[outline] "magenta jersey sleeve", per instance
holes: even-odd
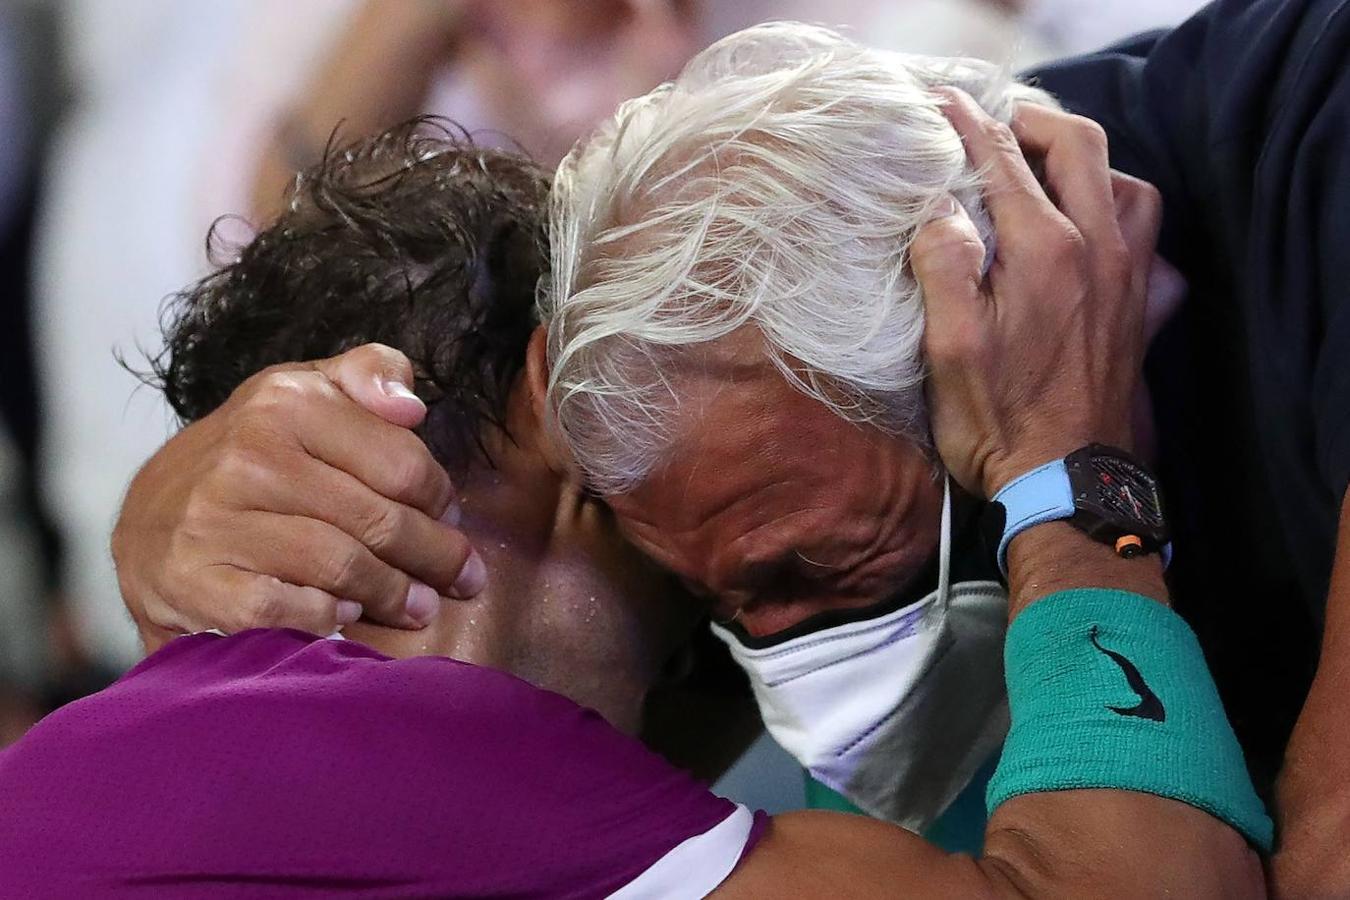
[[[434,656],[394,661],[362,645],[280,630],[255,630],[231,637],[196,635],[176,640],[105,691],[55,712],[0,758],[0,897],[299,896],[556,898],[705,896],[757,841],[766,821],[709,790],[588,710],[505,673]]]

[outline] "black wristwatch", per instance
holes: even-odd
[[[1170,540],[1161,492],[1156,478],[1144,464],[1122,449],[1092,443],[1059,460],[1045,464],[1009,482],[994,496],[987,512],[989,535],[997,537],[999,569],[1007,575],[1006,552],[1014,536],[1029,528],[1049,521],[1066,520],[1093,538],[1112,546],[1120,556],[1128,558],[1149,553],[1162,553],[1165,564],[1170,558]]]

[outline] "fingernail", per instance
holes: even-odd
[[[394,379],[380,380],[380,389],[388,396],[398,399],[412,400],[416,402],[420,405],[425,405],[421,399],[410,389],[400,381]]]
[[[472,551],[453,586],[456,593],[460,598],[468,599],[477,595],[483,590],[487,583],[488,575],[485,563],[477,551]]]
[[[363,608],[359,603],[353,601],[343,600],[339,600],[336,604],[336,620],[338,625],[341,626],[352,624],[359,620],[362,614]]]
[[[452,499],[450,504],[441,516],[439,520],[441,523],[453,528],[458,527],[462,520],[462,509],[458,501]]]
[[[427,625],[438,611],[440,599],[436,591],[427,585],[419,582],[413,582],[408,592],[405,607],[406,614],[420,625]]]

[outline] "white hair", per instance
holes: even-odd
[[[868,423],[924,444],[928,438],[921,355],[924,304],[907,262],[912,237],[948,195],[965,206],[992,250],[992,230],[979,198],[980,180],[931,88],[950,84],[970,92],[991,115],[1007,123],[1017,100],[1054,103],[1044,92],[1014,82],[1004,69],[982,61],[900,55],[867,49],[825,28],[785,22],[753,27],[719,41],[694,58],[675,81],[622,105],[613,118],[563,160],[555,178],[551,221],[552,281],[541,293],[540,313],[549,326],[549,399],[565,439],[594,487],[609,494],[632,488],[661,463],[675,435],[680,411],[681,362],[688,350],[752,325],[762,336],[765,354],[789,382],[852,422]]]

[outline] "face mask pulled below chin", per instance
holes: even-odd
[[[805,634],[768,647],[750,648],[728,629],[715,625],[713,629],[748,675],[768,732],[819,781],[838,792],[870,815],[919,833],[940,816],[1000,745],[1009,727],[1001,658],[1007,613],[1005,589],[996,581],[950,582],[951,493],[949,484],[944,495],[937,590],[900,609]]]

